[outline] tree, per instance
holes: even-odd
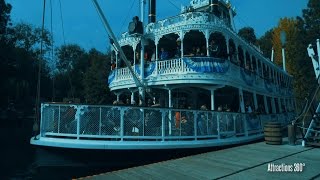
[[[255,44],[257,40],[256,37],[254,29],[251,27],[245,27],[241,29],[240,29],[238,33],[239,36],[243,38],[248,42],[254,44]]]
[[[307,34],[304,25],[304,20],[298,16],[296,19],[290,18],[286,18],[280,19],[279,25],[274,30],[272,40],[275,51],[275,63],[282,67],[282,45],[280,39],[280,34],[283,30],[286,34],[286,42],[285,46],[286,66],[287,71],[294,77],[294,91],[297,98],[304,99],[310,92],[311,87],[314,83],[315,78],[314,78],[312,65],[307,55],[306,50],[307,44],[305,38]]]
[[[6,33],[6,29],[8,24],[10,21],[10,14],[12,7],[10,4],[5,2],[5,0],[0,0],[0,39],[2,39],[2,35]]]
[[[59,72],[55,76],[57,80],[61,80],[61,82],[57,82],[56,90],[58,98],[59,97],[62,99],[66,97],[71,98],[79,98],[83,99],[84,95],[83,89],[84,89],[82,81],[87,70],[89,66],[88,56],[85,50],[78,45],[74,44],[70,44],[68,45],[64,45],[57,49],[56,54],[58,60],[56,66]],[[61,83],[62,82],[69,82],[67,83]],[[64,87],[67,86],[68,88]]]
[[[307,8],[303,10],[303,16],[305,23],[305,30],[307,31],[307,35],[306,38],[309,42],[315,41],[315,39],[319,39],[320,37],[320,0],[309,0]]]
[[[110,70],[109,69],[107,65],[108,64],[110,63],[110,56],[105,55],[98,51],[94,49],[90,49],[88,57],[91,65],[87,72],[86,72],[84,80],[84,88],[86,101],[89,103],[98,104],[107,103],[111,103],[113,98],[108,87],[107,86],[106,80]]]
[[[85,61],[84,60],[84,57],[86,53],[85,50],[78,45],[74,44],[70,44],[68,45],[64,45],[57,49],[56,53],[57,59],[58,57],[57,67],[61,73],[65,72],[69,72],[75,69],[77,65],[78,66],[81,66],[81,62]]]
[[[30,24],[24,23],[19,23],[13,27],[7,35],[7,41],[9,41],[9,43],[14,45],[14,46],[19,48],[23,48],[28,51],[38,54],[40,54],[40,48],[41,40],[43,43],[43,51],[44,53],[48,51],[50,49],[51,45],[51,35],[49,31],[45,29],[44,28],[44,33],[42,37],[42,29],[38,27],[34,27]]]
[[[257,40],[258,44],[260,47],[264,55],[265,56],[269,58],[271,55],[272,48],[273,46],[272,37],[273,39],[273,29],[271,29],[265,33],[261,38]]]

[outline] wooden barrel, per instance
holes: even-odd
[[[282,136],[281,123],[277,122],[269,122],[264,125],[264,133],[266,144],[275,145],[281,145],[282,143]]]

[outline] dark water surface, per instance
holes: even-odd
[[[175,150],[153,151],[137,151],[115,152],[88,150],[82,151],[70,149],[56,148],[37,148],[29,144],[32,136],[32,119],[26,119],[24,120],[19,120],[18,123],[7,123],[9,120],[0,120],[0,136],[1,140],[0,161],[0,180],[5,179],[69,179],[94,175],[116,170],[157,162],[210,151],[219,150],[231,147],[190,150]],[[98,160],[101,162],[91,164],[92,160]],[[62,156],[67,158],[60,160]]]

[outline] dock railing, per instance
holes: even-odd
[[[293,115],[289,113],[280,114],[264,115],[223,112],[194,110],[144,107],[118,106],[101,106],[81,105],[59,104],[48,104],[42,104],[40,137],[66,138],[77,139],[112,140],[119,141],[133,141],[146,140],[153,141],[200,140],[234,138],[238,137],[255,135],[263,133],[263,124],[269,121],[275,121],[280,122],[284,125],[288,123]]]

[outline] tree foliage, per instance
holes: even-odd
[[[5,2],[5,0],[0,0],[0,39],[2,39],[2,38],[1,34],[2,35],[6,33],[6,29],[8,24],[10,21],[10,14],[12,7],[10,4]]]
[[[96,104],[108,103],[112,102],[112,96],[110,96],[110,91],[106,84],[106,77],[108,76],[109,72],[109,68],[106,68],[107,66],[110,62],[110,56],[105,55],[98,51],[94,49],[91,49],[88,54],[90,63],[90,66],[88,70],[85,75],[84,82],[84,88],[86,101],[89,103]]]
[[[290,18],[286,18],[280,19],[278,26],[272,30],[267,32],[264,36],[259,39],[259,44],[265,53],[270,47],[270,38],[275,51],[275,63],[282,67],[282,45],[280,41],[280,35],[281,31],[286,32],[287,41],[285,46],[286,64],[286,68],[289,73],[293,75],[294,79],[294,89],[296,97],[302,99],[306,97],[311,91],[316,82],[311,60],[307,55],[306,49],[309,43],[315,42],[316,38],[320,38],[320,0],[309,0],[307,9],[303,10],[303,17]]]
[[[316,37],[317,38],[319,39],[320,37],[320,0],[309,0],[307,8],[303,10],[303,16],[305,23],[305,30],[307,31],[307,35],[305,38],[309,41],[314,41]]]
[[[239,36],[243,38],[248,42],[254,44],[255,44],[257,40],[254,29],[251,27],[245,27],[241,29],[240,29],[238,33]]]
[[[260,46],[262,53],[263,51],[264,56],[269,57],[271,56],[273,45],[272,39],[273,37],[273,31],[275,30],[271,29],[265,33],[261,38],[257,40],[259,46]]]

